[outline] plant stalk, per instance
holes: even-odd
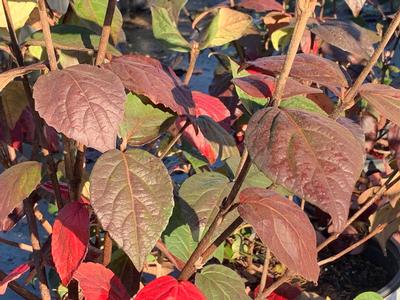
[[[181,137],[185,129],[191,124],[189,120],[186,120],[185,124],[181,128],[177,134],[169,143],[164,151],[159,156],[160,159],[162,160],[169,152],[172,148],[177,142]]]
[[[191,46],[190,59],[188,68],[185,76],[184,83],[184,84],[188,85],[193,74],[195,67],[196,62],[200,52],[199,45],[197,42],[193,41],[192,40]]]
[[[159,239],[156,243],[156,246],[160,251],[178,270],[182,270],[185,263],[181,260],[173,255],[167,248],[165,244],[160,240]]]
[[[285,274],[276,281],[271,284],[261,295],[260,299],[267,299],[267,298],[269,295],[283,284],[291,280],[293,274],[289,271],[288,270]]]
[[[108,232],[106,232],[104,237],[104,241],[103,258],[102,263],[105,267],[106,266],[111,262],[112,250],[113,243],[111,238]]]
[[[284,93],[285,88],[286,84],[288,78],[300,44],[302,38],[309,18],[313,12],[317,1],[315,0],[296,0],[296,16],[297,18],[293,34],[286,57],[282,70],[277,80],[276,88],[273,94],[272,101],[274,107],[279,107],[280,102]]]
[[[27,244],[16,242],[5,239],[1,237],[0,238],[0,243],[5,244],[10,246],[15,247],[28,252],[33,252],[32,246]]]
[[[38,7],[40,19],[41,24],[45,43],[48,59],[49,60],[50,70],[53,71],[57,70],[57,61],[53,44],[51,36],[50,25],[49,27],[47,11],[45,0],[38,0]]]
[[[111,26],[115,9],[117,0],[109,0],[108,3],[107,7],[104,21],[103,25],[102,32],[95,64],[98,65],[102,64],[104,60],[108,44],[111,31]]]
[[[271,256],[271,252],[269,248],[266,248],[266,255],[263,267],[263,270],[261,279],[259,287],[259,293],[256,299],[257,300],[261,300],[266,298],[262,298],[264,289],[265,289],[267,280],[268,279],[269,269],[270,260]]]

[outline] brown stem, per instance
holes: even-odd
[[[112,251],[112,247],[113,245],[112,240],[108,232],[106,232],[104,238],[104,244],[103,255],[103,259],[102,263],[105,267],[106,266],[111,262]]]
[[[340,258],[353,250],[366,242],[381,232],[387,227],[388,223],[384,223],[379,225],[371,232],[363,238],[358,241],[340,252],[330,257],[320,261],[318,263],[319,267],[324,265],[332,262]]]
[[[383,37],[381,42],[369,61],[360,74],[352,86],[347,92],[341,104],[334,111],[331,116],[333,119],[337,119],[343,111],[347,109],[353,105],[354,98],[355,98],[359,90],[359,89],[378,60],[381,54],[384,50],[387,44],[390,40],[397,28],[400,24],[400,11],[398,11],[389,26],[386,32]]]
[[[71,184],[71,197],[72,201],[76,201],[80,198],[81,194],[81,185],[83,172],[84,168],[85,158],[85,146],[82,144],[78,143],[77,146],[77,150],[74,167],[73,174],[73,178]]]
[[[193,41],[192,40],[191,46],[190,59],[188,68],[185,76],[184,83],[184,84],[188,85],[193,74],[195,67],[196,62],[200,52],[199,45],[197,42]]]
[[[5,238],[0,237],[0,243],[4,244],[21,249],[22,250],[30,252],[33,252],[32,246],[28,245],[29,244],[20,243],[4,239]]]
[[[156,243],[156,246],[165,256],[176,268],[176,269],[181,270],[184,266],[185,263],[181,260],[173,255],[167,248],[165,244],[160,240],[159,239]]]
[[[287,271],[285,274],[276,281],[274,282],[263,292],[261,297],[259,298],[262,299],[267,299],[267,295],[268,297],[272,292],[278,288],[283,284],[291,280],[292,276],[292,273]]]
[[[46,220],[40,210],[36,207],[35,206],[34,212],[36,219],[40,222],[42,226],[49,235],[52,234],[52,227],[50,223]]]
[[[265,299],[267,299],[264,297],[263,299],[263,292],[266,286],[267,278],[268,280],[269,268],[270,260],[271,256],[271,252],[269,248],[266,248],[266,255],[263,267],[263,270],[259,288],[259,294],[256,299],[258,300]]]
[[[106,51],[108,44],[111,31],[111,26],[117,0],[109,0],[108,3],[107,7],[104,21],[102,31],[100,42],[96,59],[96,65],[99,65],[103,63],[105,57]]]
[[[332,242],[337,239],[344,230],[350,225],[360,216],[372,205],[383,196],[386,191],[400,180],[400,175],[398,171],[394,171],[389,177],[386,181],[384,185],[366,202],[352,217],[348,219],[342,231],[337,233],[332,234],[332,235],[317,247],[317,251],[320,251],[330,244]],[[399,176],[396,177],[396,175],[399,175]]]
[[[189,120],[187,120],[183,126],[179,131],[175,137],[171,140],[164,151],[159,156],[160,159],[163,159],[169,152],[172,148],[177,142],[181,137],[185,129],[191,124]]]
[[[36,223],[36,219],[34,215],[34,199],[31,195],[30,197],[24,200],[24,208],[29,228],[33,253],[34,264],[36,269],[39,282],[39,287],[42,299],[45,300],[50,300],[51,298],[50,293],[47,282],[44,265],[42,265],[41,248],[40,242],[39,235]]]
[[[39,300],[41,299],[26,289],[15,281],[13,281],[9,283],[8,286],[10,288],[24,299],[29,300]],[[0,271],[0,280],[3,280],[7,275],[6,273],[1,270]]]
[[[38,7],[41,25],[45,44],[48,58],[51,72],[52,71],[58,70],[57,65],[57,61],[53,44],[51,36],[50,25],[49,27],[47,11],[45,0],[38,0]]]
[[[296,16],[297,18],[293,34],[286,57],[282,70],[279,76],[276,84],[276,88],[273,95],[272,100],[274,107],[279,107],[280,102],[284,93],[285,86],[288,78],[300,44],[302,38],[309,18],[313,12],[317,1],[315,0],[297,0],[296,5]]]
[[[193,273],[193,267],[200,258],[205,250],[210,246],[210,241],[215,231],[220,225],[224,219],[225,216],[235,199],[239,191],[248,172],[251,165],[251,161],[248,155],[244,164],[242,169],[241,169],[227,198],[223,201],[217,214],[207,231],[199,243],[186,264],[179,277],[180,280],[188,280]]]

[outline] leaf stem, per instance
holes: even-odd
[[[261,295],[260,299],[267,299],[267,298],[269,295],[283,284],[291,280],[293,274],[291,272],[287,271],[285,274],[276,281],[271,284]]]
[[[33,252],[32,246],[24,243],[21,243],[8,240],[1,237],[0,238],[0,243],[4,244],[29,252]]]
[[[271,255],[271,252],[269,248],[266,248],[266,255],[263,266],[263,270],[259,288],[259,293],[256,299],[257,300],[267,299],[264,297],[263,299],[263,292],[266,286],[266,284],[269,272],[269,267]]]
[[[191,44],[191,48],[189,65],[185,76],[184,83],[184,84],[188,85],[193,74],[195,67],[196,62],[200,52],[199,45],[196,41],[192,41]]]
[[[10,288],[24,299],[29,300],[39,300],[41,299],[26,289],[15,281],[13,281],[9,283],[8,286]],[[0,271],[0,280],[3,280],[7,275],[6,273],[1,270]]]
[[[102,30],[101,38],[99,44],[98,51],[95,64],[98,65],[102,64],[104,60],[108,44],[111,31],[111,26],[115,9],[117,0],[109,0],[108,3]]]
[[[112,247],[113,243],[111,238],[108,232],[106,232],[104,237],[104,241],[103,258],[102,263],[105,267],[106,266],[111,262],[112,251]]]
[[[347,92],[345,96],[342,101],[341,105],[338,106],[332,114],[330,118],[337,119],[343,111],[351,107],[353,104],[354,99],[358,93],[359,89],[378,60],[381,54],[390,40],[397,28],[400,24],[400,11],[398,11],[389,26],[386,32],[383,37],[381,42],[378,47],[373,54],[371,58],[358,77],[352,86]]]
[[[47,11],[45,0],[38,0],[38,7],[40,19],[41,24],[47,53],[48,58],[51,72],[52,71],[58,70],[57,65],[57,61],[53,44],[51,36],[50,25],[49,27]]]
[[[183,270],[182,269],[184,265],[184,262],[178,258],[173,255],[167,248],[165,244],[160,240],[159,239],[156,243],[156,247],[160,250],[162,254],[164,254],[167,259],[179,270]]]
[[[36,218],[41,224],[42,226],[49,235],[52,234],[52,228],[51,224],[47,221],[41,212],[38,208],[37,205],[34,209],[34,214]]]
[[[169,152],[172,148],[177,142],[181,137],[185,129],[191,124],[189,120],[186,120],[185,124],[181,128],[177,134],[169,143],[164,151],[159,156],[160,159],[162,160]]]
[[[219,210],[216,216],[205,234],[190,257],[182,271],[179,277],[179,280],[188,280],[193,273],[193,267],[198,261],[201,257],[206,249],[210,246],[210,242],[213,235],[215,231],[220,225],[224,219],[235,199],[239,191],[250,168],[251,164],[251,160],[248,154],[242,168],[237,176],[233,186],[228,196],[222,202]]]
[[[315,0],[296,0],[296,16],[297,18],[293,34],[282,70],[277,80],[276,88],[273,94],[272,101],[274,107],[279,107],[280,102],[284,93],[285,86],[288,78],[300,44],[302,38],[309,18],[313,12],[317,1]]]

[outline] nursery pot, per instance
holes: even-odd
[[[371,242],[365,251],[368,256],[379,264],[385,267],[385,269],[390,270],[394,274],[392,278],[385,286],[381,288],[378,292],[381,295],[387,300],[400,300],[400,243],[393,238],[388,241],[387,246],[387,255],[386,257],[382,255],[382,251],[378,245],[375,241]]]

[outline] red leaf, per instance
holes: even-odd
[[[206,300],[205,296],[201,292],[195,285],[188,281],[177,281],[174,277],[170,276],[163,276],[156,279],[147,285],[139,292],[135,298],[135,300],[200,300]]]
[[[254,74],[245,77],[237,78],[232,80],[235,85],[251,96],[261,98],[267,98],[271,97],[275,89],[276,85],[276,79],[271,76],[263,74]],[[318,94],[323,92],[319,89],[313,88],[302,84],[295,80],[289,78],[285,87],[283,98],[286,98],[302,94]]]
[[[8,286],[9,283],[17,279],[22,276],[25,272],[27,272],[30,268],[29,264],[26,263],[19,266],[14,269],[5,277],[0,282],[0,295],[4,295]]]
[[[195,104],[195,116],[197,117],[201,115],[207,115],[215,121],[219,123],[223,122],[230,118],[230,112],[222,102],[217,98],[203,93],[198,91],[193,91],[192,94],[193,100]]]
[[[89,236],[89,213],[87,208],[81,203],[77,201],[68,204],[60,210],[58,215],[54,223],[51,244],[51,251],[54,263],[62,283],[66,286],[72,278],[75,271],[79,266],[85,257],[87,251]]]
[[[82,290],[86,300],[129,300],[130,298],[127,293],[125,288],[120,281],[111,270],[100,264],[96,263],[82,263],[79,267],[74,274],[74,278],[79,281],[79,284]]]
[[[155,104],[160,104],[181,115],[193,114],[194,103],[192,99],[190,90],[186,87],[171,69],[164,66],[156,59],[140,55],[125,55],[112,60],[112,62],[102,65],[103,68],[110,70],[119,76],[125,87],[127,89],[137,94],[146,96]]]
[[[254,10],[257,12],[276,11],[282,11],[283,9],[282,4],[274,0],[242,0],[238,5],[243,8],[247,9]]]
[[[316,236],[314,229],[307,216],[295,203],[286,199],[272,191],[261,188],[247,188],[240,193],[240,202],[238,210],[241,217],[252,226],[263,242],[279,260],[291,270],[312,281],[317,282],[319,274],[319,267],[317,261]]]

